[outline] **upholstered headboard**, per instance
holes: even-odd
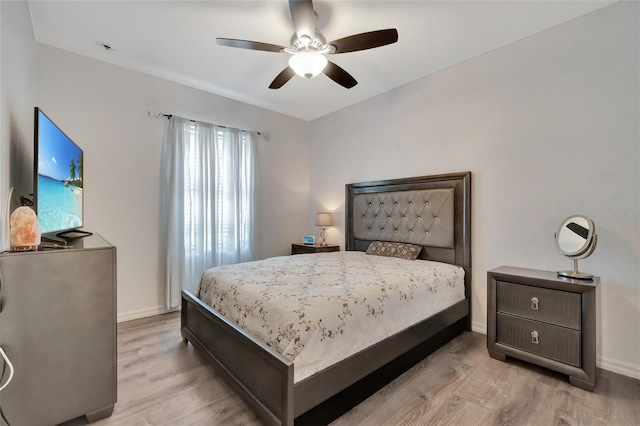
[[[365,251],[371,242],[376,240],[412,243],[423,246],[420,258],[459,265],[465,269],[465,279],[467,286],[467,297],[470,297],[471,267],[471,172],[448,174],[350,184],[346,185],[346,250]]]
[[[377,240],[403,242],[426,246],[449,248],[454,248],[454,188],[436,188],[434,189],[416,189],[400,191],[374,193],[353,193],[353,235],[356,240]]]

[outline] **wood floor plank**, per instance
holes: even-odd
[[[373,426],[474,425],[524,426],[531,425],[640,426],[640,381],[598,369],[596,389],[591,393],[570,385],[566,376],[543,368],[508,358],[506,363],[488,357],[485,335],[467,332],[450,342],[334,422],[332,426],[362,425]],[[97,426],[174,426],[219,425],[246,426],[261,425],[254,414],[217,374],[202,355],[192,345],[183,343],[179,329],[179,312],[118,324],[118,400],[112,416],[93,424]],[[78,426],[87,424],[83,417],[66,422],[65,426]]]

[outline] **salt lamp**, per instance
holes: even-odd
[[[35,213],[31,208],[24,206],[16,208],[10,217],[10,233],[11,245],[13,249],[24,250],[35,248],[41,243],[41,230],[39,222]]]

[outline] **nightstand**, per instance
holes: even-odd
[[[291,244],[291,255],[300,254],[313,253],[330,252],[339,251],[339,245],[333,245],[321,246],[318,244],[311,245],[297,244]]]
[[[556,272],[502,266],[487,272],[487,348],[490,356],[503,361],[509,356],[542,366],[568,375],[571,384],[589,391],[595,388],[596,328],[596,288],[600,280],[598,276],[588,281],[558,277]]]

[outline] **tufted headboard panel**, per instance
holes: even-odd
[[[424,246],[420,258],[459,265],[465,269],[465,281],[467,285],[467,297],[470,297],[471,267],[471,172],[462,172],[449,174],[359,183],[346,185],[346,215],[345,220],[346,250],[366,251],[371,242],[377,240],[384,241],[405,242]]]
[[[355,239],[371,241],[375,240],[403,242],[426,246],[454,248],[454,190],[450,188],[436,189],[410,190],[404,191],[354,194],[352,225]]]

